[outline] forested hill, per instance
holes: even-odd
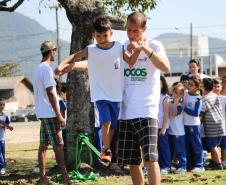
[[[51,40],[56,41],[56,34],[53,32],[46,29],[42,26],[36,21],[19,13],[15,12],[11,13],[5,12],[0,12],[0,64],[9,63],[19,63],[19,67],[16,74],[22,74],[30,79],[32,75],[32,72],[41,59],[40,46],[41,42],[45,40]],[[62,58],[69,54],[70,45],[68,42],[61,40],[61,54]]]

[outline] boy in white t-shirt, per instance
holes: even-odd
[[[5,102],[1,97],[0,99],[0,175],[5,175],[6,171],[6,167],[5,154],[5,129],[8,129],[12,131],[13,129],[13,127],[9,125],[10,122],[8,117],[3,111],[5,106]]]
[[[110,162],[112,158],[112,153],[110,147],[111,140],[114,134],[114,130],[117,129],[117,124],[119,109],[119,104],[122,100],[123,82],[124,67],[124,63],[123,59],[129,63],[132,62],[133,58],[129,56],[128,52],[123,52],[123,47],[120,43],[115,41],[111,41],[112,32],[111,27],[111,23],[109,19],[103,17],[96,20],[93,26],[94,30],[93,35],[96,40],[97,44],[93,44],[89,45],[84,49],[77,52],[65,58],[55,71],[56,74],[58,75],[75,70],[86,70],[88,64],[88,71],[90,87],[91,101],[95,103],[99,113],[99,120],[102,133],[103,144],[102,153],[101,157],[103,161]],[[75,61],[77,61],[84,58],[88,58],[88,61],[78,62],[72,63]]]

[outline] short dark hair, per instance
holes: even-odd
[[[221,84],[220,85],[222,84],[222,80],[220,78],[217,78],[213,79],[214,86],[215,85]]]
[[[187,81],[189,80],[189,75],[185,74],[182,74],[180,78],[180,82]]]
[[[101,17],[97,18],[95,22],[93,24],[93,30],[100,33],[105,32],[109,30],[111,30],[111,24],[110,20],[106,17]]]
[[[60,88],[60,92],[66,93],[67,89],[65,85],[62,85],[61,90]]]
[[[135,24],[139,21],[138,20],[140,21],[140,25],[142,29],[143,28],[146,26],[147,19],[144,14],[138,11],[136,11],[132,13],[127,17],[127,23],[129,22]]]
[[[54,78],[54,79],[56,83],[56,90],[58,94],[60,90],[62,86],[62,85],[59,79],[58,78]]]
[[[209,78],[204,78],[202,81],[204,90],[208,91],[212,91],[213,90],[214,82],[213,84],[213,79]]]
[[[164,95],[169,93],[169,90],[167,82],[164,76],[160,76],[160,79],[162,83],[161,91],[162,95],[163,93]]]

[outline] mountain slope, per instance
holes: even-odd
[[[19,63],[20,65],[18,69],[18,74],[23,74],[31,80],[32,72],[41,59],[40,44],[45,40],[51,40],[56,41],[56,34],[53,32],[46,29],[42,26],[36,21],[16,12],[11,13],[5,12],[0,12],[0,23],[1,27],[0,32],[0,64],[9,63]],[[61,56],[62,58],[68,55],[69,53],[70,46],[68,42],[61,40]]]

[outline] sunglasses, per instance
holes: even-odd
[[[0,103],[0,106],[5,106],[5,104],[4,103]]]

